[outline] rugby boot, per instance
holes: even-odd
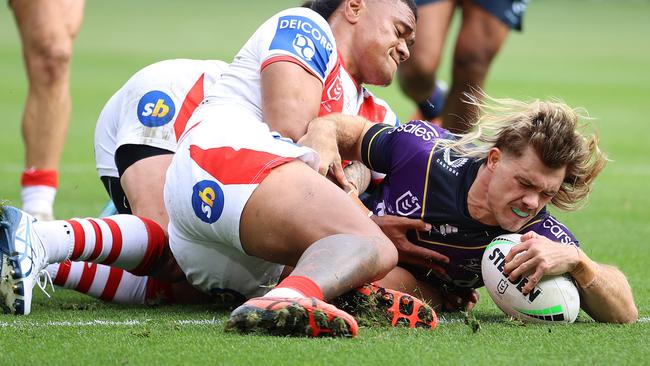
[[[45,249],[33,226],[36,219],[32,216],[14,207],[4,206],[0,208],[0,306],[4,313],[10,313],[18,315],[27,315],[31,312],[32,291],[37,282],[43,291],[50,275],[43,269],[47,266]],[[46,279],[42,283],[40,279]]]
[[[352,316],[330,304],[315,298],[292,298],[258,297],[249,300],[232,312],[226,326],[226,330],[236,329],[244,333],[259,331],[273,335],[286,335],[316,337],[328,336],[333,337],[355,337],[359,329],[356,321]]]
[[[437,325],[437,316],[434,310],[428,305],[421,300],[413,296],[399,291],[381,287],[374,284],[367,284],[338,298],[336,304],[353,314],[364,313],[367,315],[377,311],[382,312],[392,327],[401,326],[412,328],[416,327],[420,328],[435,329]]]

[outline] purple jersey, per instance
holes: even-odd
[[[408,268],[419,278],[428,280],[438,285],[443,285],[468,288],[477,288],[483,285],[480,265],[484,248],[496,237],[509,232],[497,226],[484,225],[470,217],[467,205],[467,195],[483,161],[471,158],[460,157],[448,148],[437,148],[438,140],[452,138],[448,131],[427,122],[415,121],[394,128],[386,125],[373,126],[364,137],[362,151],[364,163],[375,171],[387,174],[384,182],[367,202],[375,214],[404,216],[422,220],[433,225],[430,232],[410,232],[406,234],[413,243],[436,251],[451,258],[447,268],[448,278],[440,278],[432,271]],[[556,242],[579,245],[573,234],[544,208],[520,230],[522,234],[532,230]]]

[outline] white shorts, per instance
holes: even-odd
[[[187,132],[180,139],[178,149],[167,172],[164,194],[166,207],[170,220],[168,230],[170,247],[179,265],[192,285],[207,293],[233,291],[247,298],[260,296],[268,291],[270,286],[277,283],[283,267],[246,254],[242,248],[239,233],[241,214],[246,203],[255,189],[274,167],[298,159],[317,169],[319,157],[314,151],[275,136],[269,130],[267,125],[241,107],[205,104],[196,111],[188,124]]]
[[[213,85],[220,77],[227,64],[221,61],[177,59],[162,61],[148,66],[137,72],[110,99],[101,112],[97,122],[94,141],[96,165],[99,176],[120,177],[114,160],[116,149],[125,144],[147,145],[171,151],[176,151],[177,140],[192,112],[203,99],[205,90]]]

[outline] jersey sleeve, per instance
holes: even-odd
[[[363,138],[361,152],[363,163],[375,172],[384,173],[388,173],[391,164],[390,153],[389,149],[391,145],[392,135],[389,133],[395,129],[391,126],[386,124],[375,124],[367,131]]]
[[[317,13],[307,8],[293,8],[281,12],[277,14],[262,25],[255,35],[258,39],[258,43],[261,59],[261,69],[274,62],[285,61],[294,63],[302,67],[316,77],[323,83],[330,72],[334,69],[338,57],[334,37],[328,22]]]
[[[573,245],[579,247],[580,245],[573,233],[563,224],[544,209],[537,216],[530,224],[524,227],[521,232],[523,234],[530,231],[533,231],[540,235],[544,236],[553,241],[556,242]]]
[[[395,127],[385,124],[378,124],[370,128],[364,136],[362,143],[362,158],[365,165],[376,172],[388,174],[397,167],[411,161],[415,156],[428,157],[431,150],[435,147],[437,140],[447,138],[448,131],[425,121],[413,121]]]

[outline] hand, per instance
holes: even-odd
[[[469,311],[473,309],[479,300],[479,293],[474,289],[458,289],[452,292],[448,291],[444,292],[442,302],[443,310],[448,312],[463,311]]]
[[[441,265],[449,264],[449,258],[437,252],[414,244],[409,241],[406,236],[406,232],[410,230],[427,231],[431,230],[431,225],[426,223],[422,220],[412,219],[405,217],[388,215],[384,216],[371,216],[376,224],[381,228],[384,233],[393,243],[398,251],[399,257],[399,262],[420,267],[430,269],[442,275],[446,276],[446,271]]]
[[[512,247],[505,260],[504,274],[508,274],[508,278],[513,281],[523,276],[528,278],[528,282],[522,289],[523,294],[528,294],[541,279],[546,275],[556,275],[569,272],[574,269],[579,260],[579,253],[573,245],[567,245],[554,242],[547,238],[531,231],[525,234],[521,238],[522,242]]]
[[[325,118],[317,118],[310,123],[307,133],[303,137],[298,140],[298,144],[309,147],[318,153],[320,158],[319,169],[319,173],[324,176],[331,176],[334,182],[341,186],[346,192],[350,188],[341,165],[341,158],[338,148],[336,134],[336,124]]]

